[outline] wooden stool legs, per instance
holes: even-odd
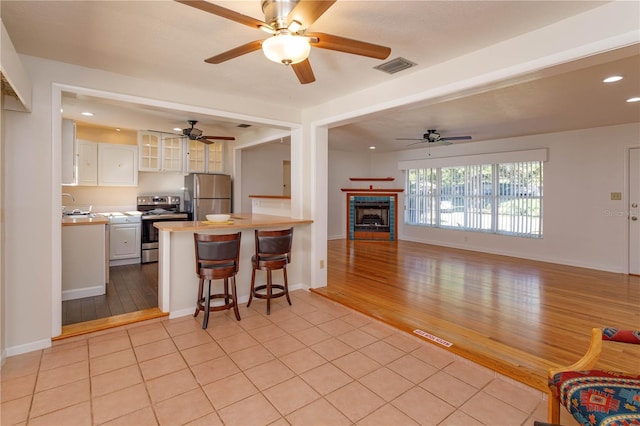
[[[289,295],[288,288],[287,268],[282,268],[283,274],[283,284],[273,284],[272,277],[272,269],[266,269],[267,279],[267,283],[264,285],[255,286],[255,280],[256,270],[254,267],[252,270],[251,288],[247,307],[250,307],[253,297],[267,300],[267,315],[270,315],[270,303],[271,299],[285,296],[289,305],[292,305]],[[274,294],[273,289],[281,290],[278,292]],[[263,290],[267,291],[263,294],[258,292]]]
[[[225,310],[233,308],[236,319],[240,321],[241,319],[238,308],[235,280],[235,277],[231,277],[233,280],[231,287],[231,293],[229,293],[229,278],[224,278],[224,292],[220,294],[211,294],[211,280],[207,279],[207,285],[206,294],[203,294],[205,278],[200,279],[199,284],[199,296],[196,305],[196,310],[193,317],[197,317],[200,311],[204,311],[203,329],[207,329],[210,312],[215,311]],[[210,306],[211,299],[224,299],[225,304],[218,306]]]

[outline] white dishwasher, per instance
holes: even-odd
[[[109,252],[110,266],[114,266],[139,263],[141,262],[141,237],[142,225],[140,215],[130,215],[126,213],[108,213],[109,223]]]

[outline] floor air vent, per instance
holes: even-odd
[[[398,72],[412,67],[418,65],[402,57],[399,57],[392,60],[382,64],[373,68],[384,72],[390,74],[394,74]]]

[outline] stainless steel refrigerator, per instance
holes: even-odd
[[[190,174],[185,177],[185,192],[184,197],[185,209],[191,213],[194,221],[205,221],[208,214],[231,213],[231,176],[223,174]]]

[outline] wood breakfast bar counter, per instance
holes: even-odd
[[[251,274],[251,257],[255,252],[254,229],[286,229],[294,226],[294,232],[291,263],[287,266],[289,286],[290,290],[309,287],[308,276],[303,272],[308,269],[306,254],[309,250],[309,238],[311,220],[261,214],[239,214],[231,214],[231,221],[219,223],[203,221],[170,221],[153,223],[159,232],[158,306],[164,312],[169,312],[171,318],[194,314],[199,279],[195,271],[195,260],[194,233],[223,234],[242,232],[240,248],[240,268],[236,278],[238,303],[245,303],[249,297]],[[265,278],[259,270],[255,279],[261,283]],[[215,294],[214,287],[222,285],[222,281],[213,283],[212,290]],[[279,275],[274,275],[274,283],[281,280]]]

